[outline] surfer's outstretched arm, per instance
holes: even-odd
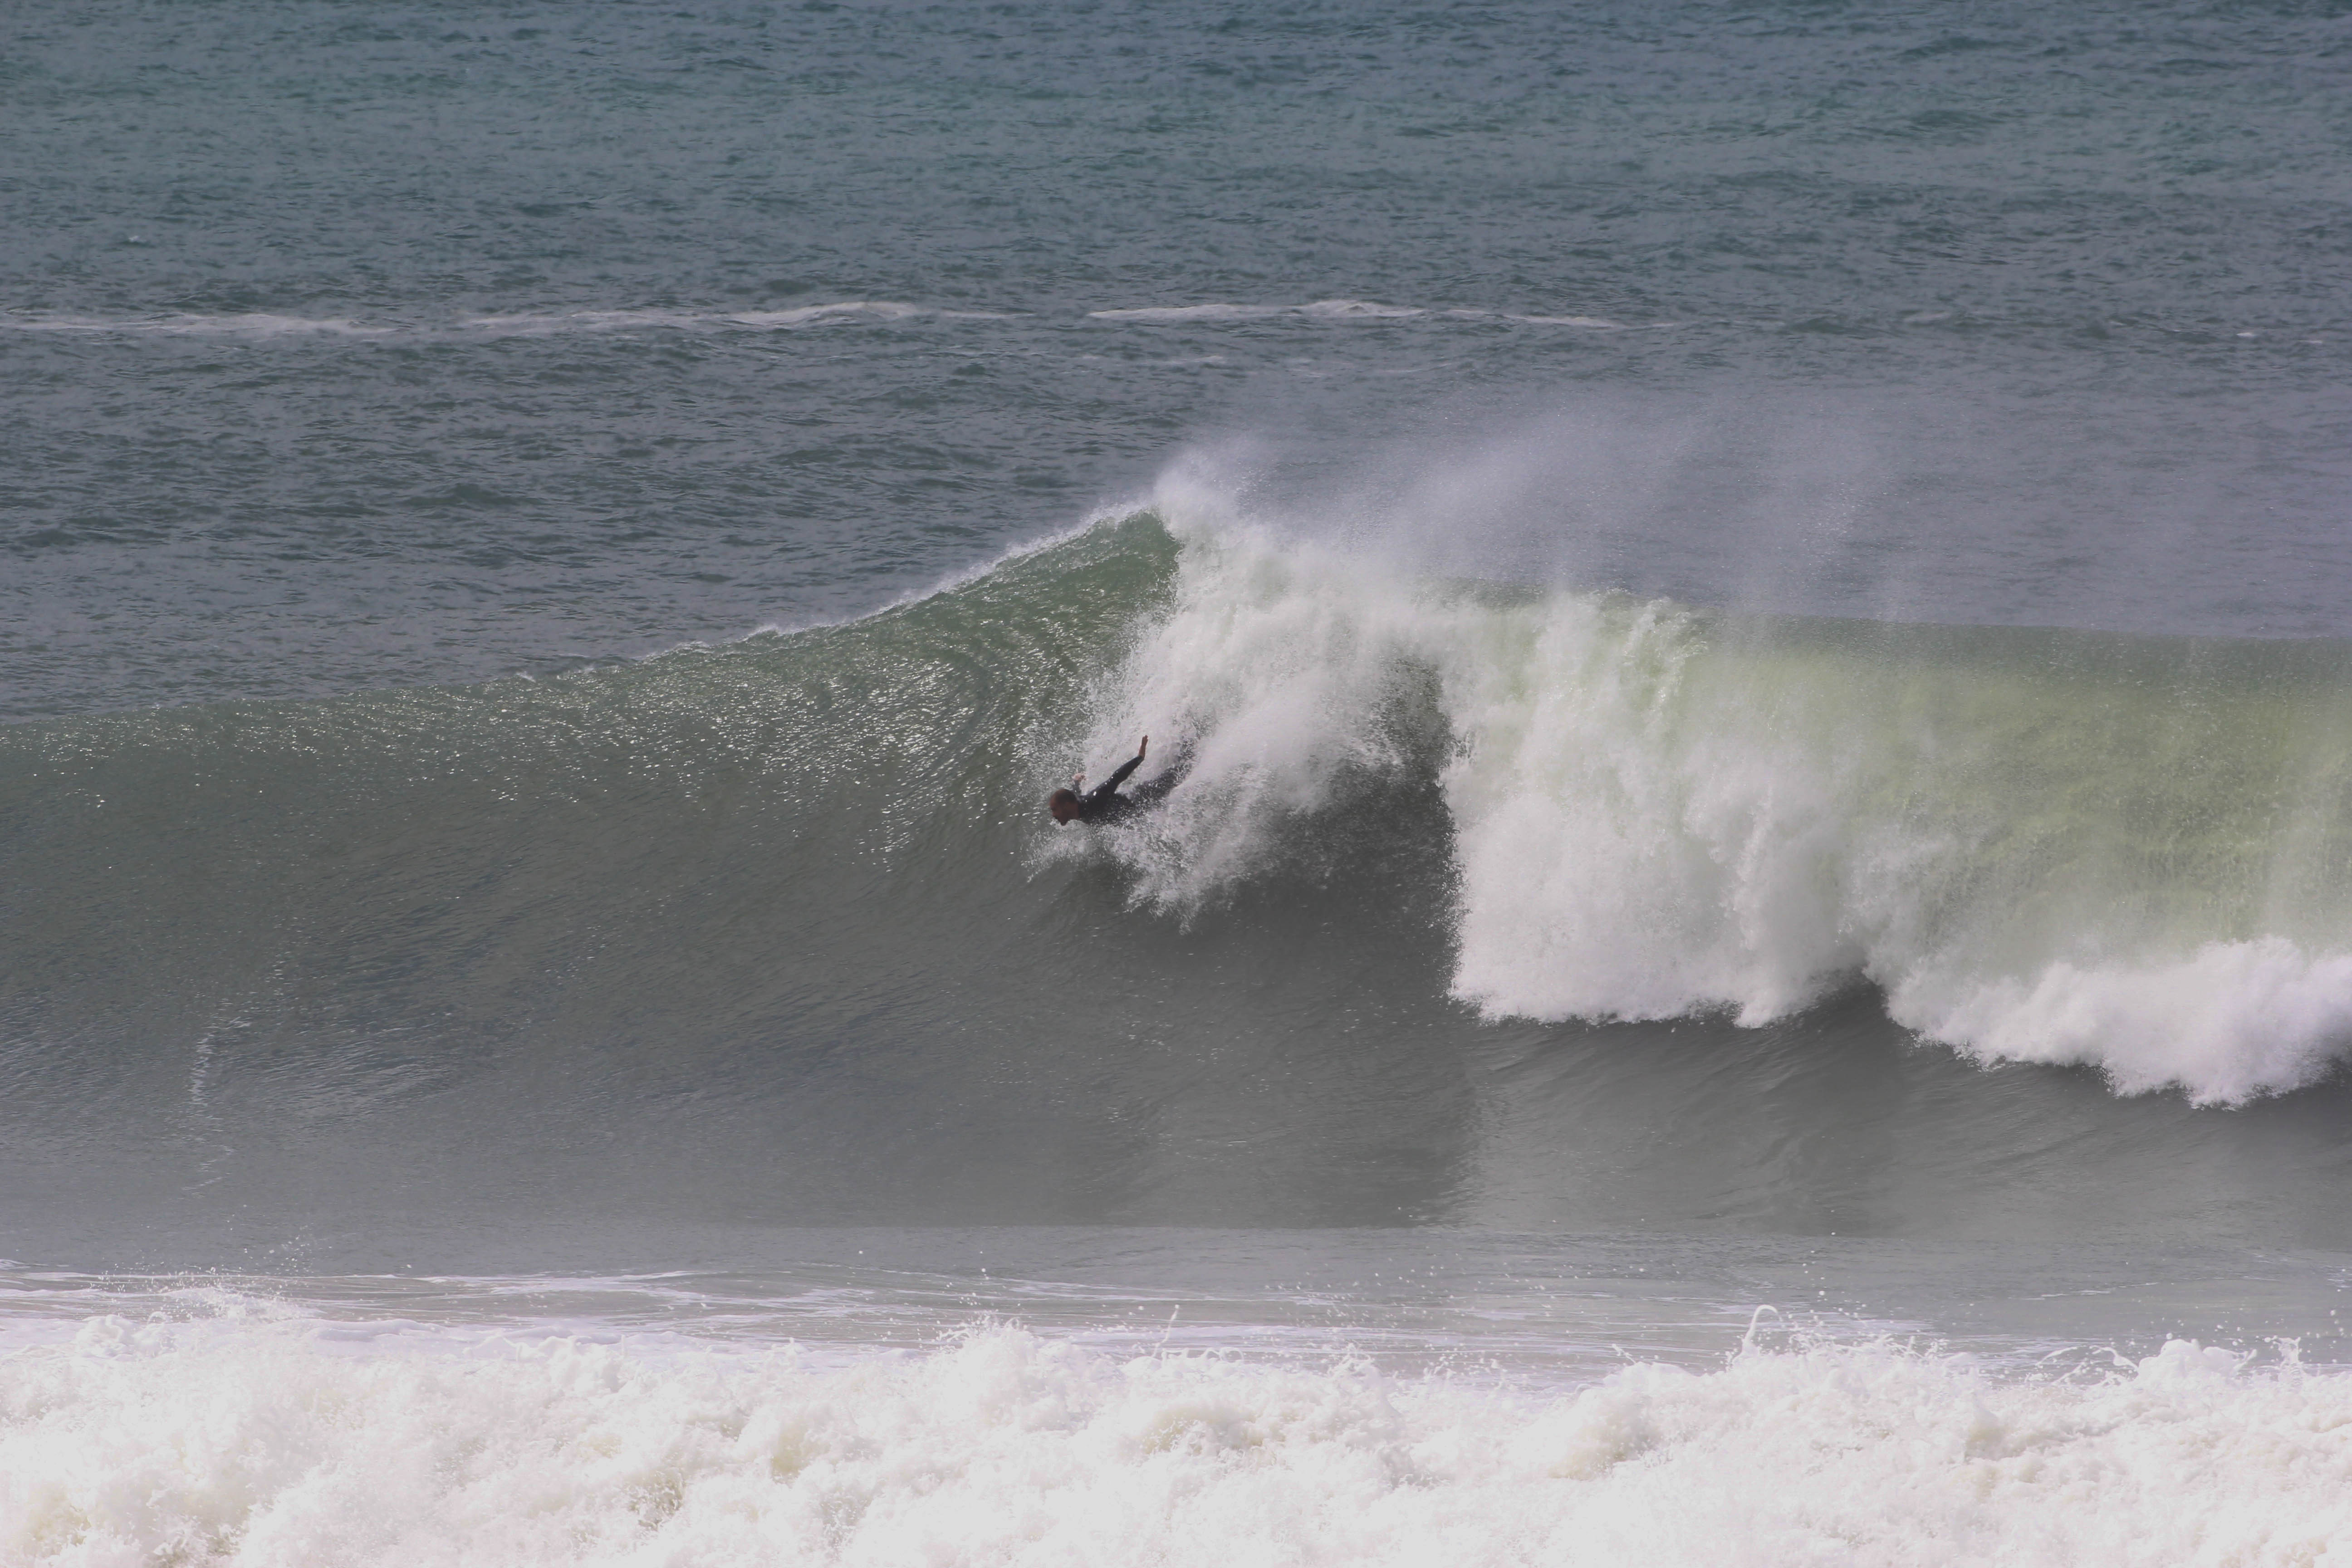
[[[1145,761],[1149,738],[1147,734],[1135,756],[1120,765],[1103,784],[1099,785],[1092,794],[1093,798],[1108,797]]]

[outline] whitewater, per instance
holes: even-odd
[[[2352,1041],[2352,953],[2341,946],[2352,761],[2345,649],[1731,616],[1633,595],[1498,590],[1386,571],[1363,551],[1290,545],[1178,480],[1163,507],[1184,543],[1168,617],[1140,637],[1087,740],[1090,755],[1115,754],[1123,734],[1157,730],[1191,761],[1163,815],[1122,834],[1143,900],[1187,908],[1265,862],[1284,823],[1326,805],[1349,774],[1408,767],[1416,721],[1436,725],[1458,888],[1453,994],[1490,1016],[1642,1020],[1722,1009],[1748,1026],[1786,1016],[1863,980],[1882,988],[1895,1020],[1981,1058],[2095,1065],[2124,1093],[2178,1086],[2198,1101],[2236,1101],[2314,1082]]]
[[[799,1351],[424,1330],[414,1323],[324,1321],[234,1299],[196,1319],[94,1317],[64,1343],[16,1350],[9,1363],[0,1489],[11,1559],[99,1564],[176,1561],[394,1563],[2336,1563],[2345,1529],[2352,1380],[2175,1341],[2146,1359],[2021,1380],[1887,1344],[1745,1350],[1709,1372],[1635,1363],[1571,1394],[1454,1376],[1397,1377],[1345,1357],[1324,1368],[1265,1366],[1219,1354],[1112,1354],[1004,1327],[975,1326],[929,1352],[830,1367]]]

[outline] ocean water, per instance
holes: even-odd
[[[1403,5],[22,3],[0,26],[0,1563],[68,1563],[2352,1564],[2352,12],[2335,5]],[[1105,776],[1146,732],[1163,805],[1112,826],[1055,829],[1041,799],[1076,770]]]

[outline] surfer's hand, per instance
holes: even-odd
[[[1148,750],[1149,737],[1147,733],[1142,737],[1138,754],[1139,758],[1143,757]]]

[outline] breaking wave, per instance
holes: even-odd
[[[1457,889],[1453,994],[1491,1017],[1647,1019],[1725,1009],[1746,1026],[1780,1019],[1859,981],[1879,986],[1897,1021],[1983,1059],[2096,1065],[2125,1093],[2178,1085],[2199,1101],[2236,1101],[2314,1082],[2352,1039],[2352,653],[2337,644],[2259,644],[1732,616],[1623,595],[1433,580],[1342,547],[1284,539],[1180,488],[1159,502],[1181,543],[1169,605],[1104,690],[1087,750],[1103,757],[1147,729],[1190,752],[1190,773],[1150,826],[1115,836],[1144,900],[1181,911],[1224,894],[1360,780],[1431,762],[1451,821]]]
[[[306,317],[267,312],[205,313],[179,312],[107,317],[13,312],[0,314],[0,327],[29,332],[268,339],[316,337],[369,339],[408,338],[539,337],[649,331],[692,332],[784,331],[847,323],[892,323],[929,318],[948,321],[1005,320],[1005,313],[946,309],[887,300],[848,300],[773,310],[610,309],[474,315],[453,321],[361,321],[341,317]]]
[[[1151,500],[871,617],[529,680],[38,721],[0,729],[0,923],[1,1204],[29,1257],[78,1224],[73,1172],[110,1150],[128,1265],[170,1256],[221,1257],[325,1215],[358,1255],[383,1203],[492,1219],[579,1209],[840,1223],[1381,1224],[1433,1217],[1937,1226],[1944,1194],[2011,1182],[2018,1151],[2063,1145],[2084,1107],[2061,1083],[1962,1070],[1922,1037],[1975,1062],[2086,1066],[2125,1096],[2171,1087],[2196,1104],[2237,1104],[2319,1083],[2352,1039],[2352,650],[2336,642],[2260,643],[1728,614],[1659,597],[1445,574],[1244,511],[1234,492],[1171,479]],[[1773,1094],[1790,1051],[1822,1076],[1774,1116],[1853,1145],[1859,1166],[1791,1164],[1746,1105],[1708,1100],[1707,1172],[1671,1173],[1620,1142],[1727,1070]],[[1039,803],[1076,767],[1105,775],[1148,731],[1162,805],[1119,826],[1055,830]],[[2128,1108],[2094,1093],[2128,1148],[2301,1147],[2295,1128]],[[1871,1200],[1885,1071],[1898,1055],[1938,1086],[1903,1101],[1919,1162],[1908,1196]],[[2134,1213],[2170,1226],[2170,1196],[2133,1178]],[[1985,1138],[1923,1139],[1980,1113],[1998,1120]],[[2109,1181],[2103,1144],[2065,1168]]]

